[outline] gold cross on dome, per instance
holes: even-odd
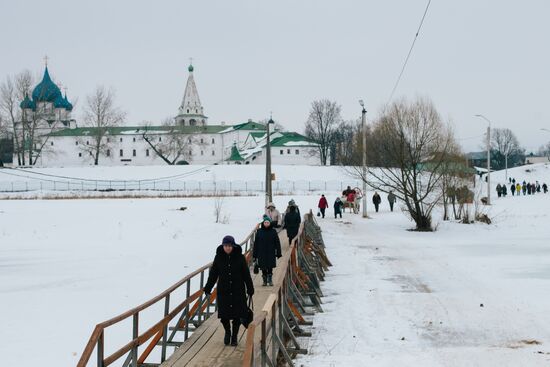
[[[47,67],[48,65],[48,60],[49,58],[46,54],[44,57],[45,66]]]
[[[191,65],[192,65],[193,59],[192,57],[189,58],[190,64]]]

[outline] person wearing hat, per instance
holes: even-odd
[[[254,288],[248,265],[242,251],[241,246],[237,245],[233,237],[228,235],[222,239],[222,244],[217,247],[215,257],[209,272],[208,280],[204,288],[205,294],[209,297],[213,287],[217,281],[217,294],[218,316],[225,330],[224,340],[224,344],[235,346],[238,344],[238,332],[241,324],[240,319],[245,317],[247,312],[247,293],[250,298],[254,293]]]
[[[271,202],[266,206],[265,215],[266,215],[270,218],[271,222],[271,226],[275,228],[279,227],[282,222],[280,213],[272,202]]]
[[[271,286],[273,285],[272,280],[273,270],[276,266],[276,258],[280,258],[282,256],[281,251],[281,246],[278,234],[272,226],[269,216],[265,215],[264,214],[262,223],[256,232],[253,250],[253,258],[254,260],[262,271],[263,286],[267,285]]]
[[[283,229],[286,229],[289,242],[289,245],[292,241],[292,239],[296,237],[299,231],[299,227],[301,222],[301,219],[294,206],[290,206],[289,208],[290,212],[285,215]]]
[[[295,210],[298,214],[300,217],[300,212],[299,207],[298,207],[293,199],[291,199],[288,203],[288,205],[285,211],[285,215],[289,213],[290,212],[290,208],[293,207],[295,208]]]

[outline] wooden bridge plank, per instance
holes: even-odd
[[[223,343],[224,330],[216,314],[213,314],[206,322],[201,325],[181,347],[177,349],[173,355],[159,367],[241,367],[243,358],[246,338],[246,329],[241,327],[239,335],[239,343],[238,347],[226,346]],[[263,287],[262,282],[261,271],[260,274],[252,274],[255,290],[254,299],[255,313],[259,313],[272,291],[274,287]],[[285,230],[279,233],[283,254],[282,261],[287,260],[287,254],[289,250],[289,245]],[[281,266],[277,266],[274,270],[273,280],[280,281],[285,277],[279,275]],[[261,333],[257,332],[255,336],[259,339]]]

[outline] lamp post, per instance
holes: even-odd
[[[487,205],[491,205],[491,199],[490,201],[491,196],[490,173],[490,139],[491,125],[491,121],[484,116],[480,114],[475,115],[475,117],[478,117],[484,119],[487,123],[488,121],[487,136],[487,143],[486,141],[487,149]]]
[[[545,128],[541,128],[540,130],[550,133],[550,130]],[[547,158],[550,162],[550,152],[547,151],[547,153],[546,151]]]
[[[359,103],[362,108],[362,184],[362,189],[363,193],[362,202],[362,217],[367,219],[367,209],[366,178],[366,115],[366,111],[363,100],[359,100]]]
[[[267,125],[267,129],[266,160],[266,166],[265,191],[266,189],[265,205],[267,208],[268,203],[273,201],[272,196],[272,183],[271,179],[272,175],[271,170],[271,157],[270,134],[270,125],[275,123],[270,117]]]

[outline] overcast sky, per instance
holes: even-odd
[[[311,101],[322,98],[334,99],[342,105],[344,119],[360,117],[359,99],[365,99],[369,118],[374,118],[387,101],[424,11],[427,0],[339,1],[146,1],[2,1],[0,7],[0,32],[2,43],[0,78],[28,69],[39,75],[43,72],[44,55],[48,55],[50,72],[55,81],[68,87],[69,99],[80,99],[75,115],[78,120],[85,97],[99,84],[115,87],[118,104],[128,113],[127,124],[138,124],[145,120],[159,122],[166,117],[175,115],[183,97],[190,56],[194,61],[197,88],[210,124],[243,122],[250,118],[261,121],[270,114],[287,128],[302,132]],[[550,139],[550,134],[539,129],[550,128],[548,100],[550,93],[550,1],[546,0],[433,0],[425,22],[395,97],[430,96],[444,117],[452,120],[465,151],[478,150],[487,124],[472,115],[483,114],[493,122],[493,126],[511,128],[527,149],[535,149]]]

